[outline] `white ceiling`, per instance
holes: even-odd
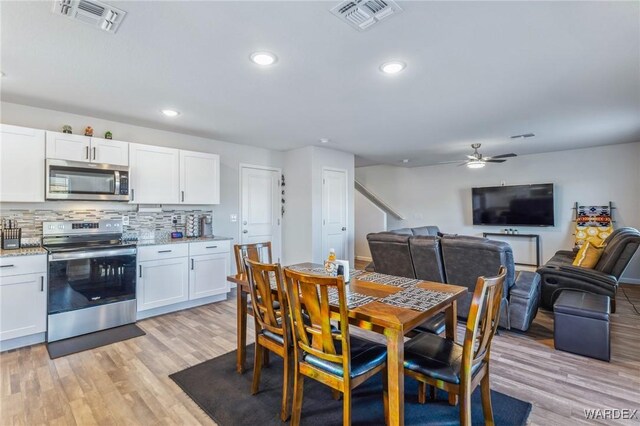
[[[319,143],[318,138],[331,138],[327,146],[356,153],[359,165],[380,163],[399,164],[402,158],[411,158],[410,167],[465,157],[472,142],[482,142],[484,155],[512,152],[523,154],[640,141],[640,3],[632,2],[398,2],[405,11],[364,32],[358,32],[328,12],[335,2],[106,2],[129,12],[115,36],[51,13],[51,2],[0,2],[1,38],[2,100],[44,107],[223,140],[283,150]],[[280,59],[276,65],[265,70],[249,62],[249,55],[256,50],[274,51]],[[377,67],[391,58],[405,61],[409,67],[397,76],[386,76]],[[177,119],[165,119],[158,111],[169,106],[183,112]],[[536,138],[511,141],[509,135],[533,132]]]

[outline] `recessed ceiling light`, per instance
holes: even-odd
[[[330,139],[326,138],[321,138],[320,137],[319,142],[325,144],[330,142]]]
[[[486,165],[484,161],[477,160],[473,160],[467,163],[467,167],[473,169],[483,168]]]
[[[384,63],[380,66],[380,70],[384,73],[389,74],[396,74],[402,71],[406,68],[406,64],[404,62],[398,61],[392,61]]]
[[[409,159],[404,159],[403,158],[402,163],[406,163],[405,164],[409,162]]]
[[[169,117],[175,117],[181,114],[177,111],[172,109],[164,109],[160,111],[166,116]]]
[[[263,52],[255,52],[251,54],[250,59],[255,63],[262,66],[268,66],[274,64],[277,60],[277,56],[270,52],[261,51]]]

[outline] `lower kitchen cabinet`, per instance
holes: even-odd
[[[0,341],[8,340],[45,332],[47,323],[47,286],[45,273],[29,274],[3,276],[0,282]]]
[[[138,263],[137,299],[137,310],[142,311],[165,306],[185,301],[189,299],[189,278],[188,257],[143,261]]]
[[[226,293],[230,290],[226,278],[229,273],[230,265],[229,252],[216,254],[193,256],[190,259],[189,284],[189,299],[191,300]]]

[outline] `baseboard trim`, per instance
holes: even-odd
[[[622,285],[623,284],[629,284],[640,285],[640,278],[625,278],[621,280]]]
[[[371,257],[361,256],[355,256],[355,260],[371,262],[372,260],[372,258]]]

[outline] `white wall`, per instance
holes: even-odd
[[[322,249],[322,171],[324,167],[328,167],[347,170],[347,198],[348,220],[347,229],[348,247],[347,251],[349,260],[353,263],[354,259],[354,154],[318,147],[305,147],[284,153],[284,163],[286,187],[286,209],[294,213],[285,214],[283,233],[284,248],[283,259],[288,264],[311,260],[318,263],[323,262],[327,255]]]
[[[640,229],[640,143],[635,143],[515,157],[502,164],[489,164],[485,168],[476,170],[448,165],[408,168],[389,166],[371,166],[356,169],[356,178],[365,186],[370,189],[391,205],[406,214],[407,219],[401,222],[389,217],[388,229],[426,225],[438,225],[442,232],[480,235],[484,231],[499,231],[499,227],[473,226],[471,211],[471,188],[481,186],[498,186],[504,181],[507,185],[551,182],[555,184],[556,226],[547,228],[527,227],[517,227],[520,233],[537,233],[541,235],[543,261],[547,260],[558,250],[571,248],[573,244],[573,203],[600,205],[612,201],[617,208],[614,212],[616,227],[631,226]],[[640,283],[640,255],[636,255],[625,274],[625,279]]]
[[[220,204],[212,207],[214,212],[214,234],[232,237],[238,242],[240,234],[239,222],[230,222],[230,213],[239,214],[239,164],[242,163],[273,167],[282,167],[283,153],[281,152],[176,133],[132,125],[91,117],[3,102],[0,106],[0,123],[57,131],[65,124],[71,125],[75,133],[81,134],[86,126],[91,125],[94,129],[94,135],[101,137],[108,130],[112,131],[114,139],[132,142],[220,154],[221,164],[221,191]],[[81,205],[87,208],[95,208],[96,203],[73,202],[74,209]],[[60,204],[41,203],[39,208],[45,205],[53,207]],[[61,208],[68,209],[71,204],[64,204]],[[13,204],[2,208],[18,208]],[[30,208],[35,208],[32,203]]]
[[[358,191],[355,191],[355,257],[360,260],[371,260],[371,255],[366,237],[369,233],[387,231],[387,214]]]

